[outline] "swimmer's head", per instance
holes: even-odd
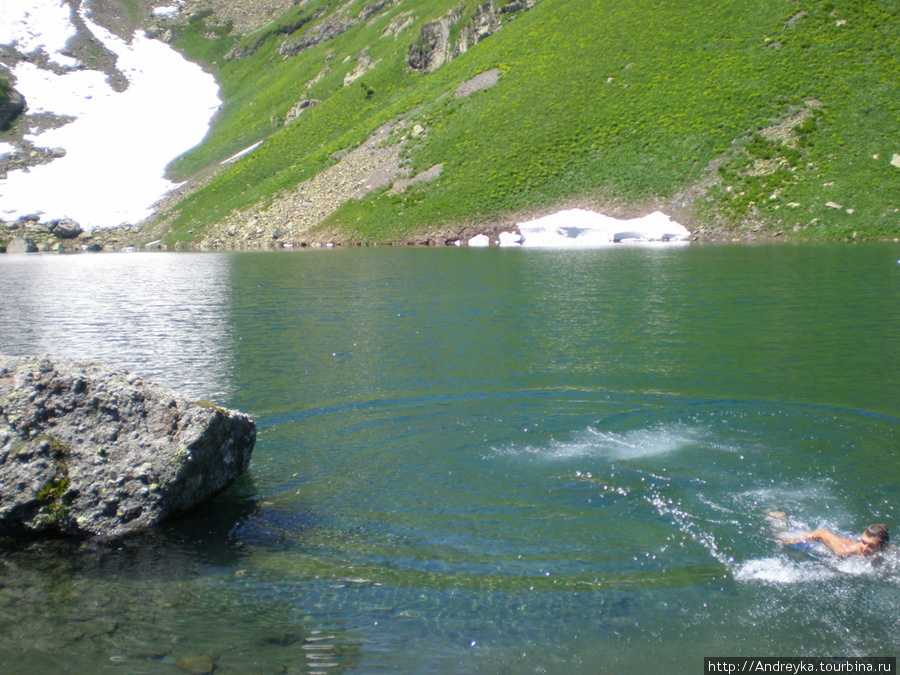
[[[888,543],[889,535],[888,531],[885,525],[881,524],[874,524],[867,527],[861,537],[862,551],[863,555],[868,555],[881,549]]]

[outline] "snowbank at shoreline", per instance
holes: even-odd
[[[666,245],[690,242],[691,232],[662,212],[656,211],[643,217],[621,220],[584,209],[568,209],[530,221],[519,223],[515,232],[501,232],[496,243],[502,247],[569,248],[588,248],[622,244],[662,244]],[[467,242],[470,247],[484,247],[490,245],[490,239],[482,233],[471,238]]]
[[[60,128],[25,137],[39,148],[64,148],[65,156],[43,165],[9,172],[7,178],[0,181],[0,218],[7,220],[38,213],[44,221],[69,217],[89,230],[139,222],[152,214],[152,205],[177,185],[163,177],[167,164],[202,140],[221,102],[214,78],[165,44],[138,33],[127,43],[84,16],[85,9],[79,11],[92,34],[118,56],[117,66],[128,81],[128,88],[116,93],[99,70],[71,69],[59,75],[23,61],[13,69],[17,89],[26,97],[29,114],[47,112],[76,118]],[[0,44],[9,44],[26,53],[42,49],[58,64],[74,67],[74,60],[59,53],[75,32],[69,7],[60,0],[24,0],[0,8]]]
[[[531,221],[518,224],[522,247],[587,247],[604,246],[616,243],[634,243],[657,242],[675,243],[688,241],[691,235],[688,230],[661,212],[657,211],[639,218],[620,220],[591,211],[580,209],[570,209]]]

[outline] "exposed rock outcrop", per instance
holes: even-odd
[[[434,21],[426,23],[421,30],[421,44],[413,44],[409,47],[407,61],[412,68],[427,73],[433,72],[452,58],[451,31],[452,27],[459,21],[460,14],[457,10]]]
[[[169,24],[185,23],[209,12],[222,24],[231,24],[238,33],[246,34],[276,19],[298,4],[297,0],[243,0],[239,3],[232,0],[179,0],[179,2],[170,2],[166,3],[154,2],[154,5],[166,4],[178,8],[174,14],[166,13],[155,17],[164,28]],[[96,12],[95,5],[100,3],[92,2],[92,13]]]
[[[369,48],[367,47],[356,56],[357,66],[354,70],[346,74],[343,81],[345,87],[356,81],[380,62],[380,59],[374,61],[368,53]],[[367,93],[367,97],[371,95]]]
[[[501,26],[501,19],[492,1],[488,1],[478,6],[467,26],[462,29],[455,49],[454,57],[466,52],[471,44],[476,44],[496,32]]]
[[[298,35],[290,35],[282,44],[278,52],[285,58],[289,58],[340,35],[359,23],[364,23],[377,13],[382,11],[388,4],[388,0],[378,0],[365,6],[356,17],[349,12],[351,1],[338,10],[327,19],[303,31],[297,31]]]
[[[296,37],[290,37],[282,43],[279,52],[285,59],[301,53],[324,42],[331,40],[340,35],[356,24],[353,20],[343,16],[338,16],[316,25]]]
[[[304,98],[297,103],[289,110],[284,119],[283,124],[287,125],[288,124],[299,117],[301,113],[305,110],[321,103],[321,101],[317,99],[312,99]]]
[[[445,63],[463,54],[471,47],[501,29],[503,22],[503,15],[510,15],[527,10],[534,6],[538,0],[528,0],[524,2],[512,2],[502,5],[499,10],[492,0],[478,5],[464,25],[460,27],[456,41],[452,41],[453,27],[463,19],[463,13],[459,8],[434,21],[428,22],[421,27],[421,42],[410,45],[406,61],[412,69],[432,73]]]
[[[5,80],[0,85],[0,131],[5,131],[9,129],[11,125],[26,109],[26,102],[24,97],[17,91],[5,85]]]
[[[95,363],[72,362],[42,357],[0,357],[0,534],[48,534],[117,536],[154,525],[167,518],[186,511],[231,484],[248,466],[256,436],[255,425],[248,416],[207,403],[189,402],[165,388],[142,380],[139,376]]]

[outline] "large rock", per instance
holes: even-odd
[[[172,515],[182,513],[231,484],[248,466],[256,436],[255,425],[248,416],[204,402],[189,402],[165,388],[142,380],[139,376],[99,364],[55,360],[48,357],[0,357],[0,535],[31,533],[117,536],[154,525]]]
[[[80,224],[73,220],[66,218],[49,222],[49,228],[53,235],[59,239],[72,239],[83,233],[83,229]]]
[[[24,98],[19,92],[12,88],[3,80],[0,84],[0,131],[5,131],[9,129],[15,119],[21,115],[27,108],[26,102]]]
[[[36,252],[39,250],[34,241],[28,237],[13,237],[8,243],[6,247],[6,252],[12,254],[29,253]]]

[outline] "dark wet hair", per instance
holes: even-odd
[[[864,533],[870,537],[878,540],[882,546],[887,545],[889,538],[889,534],[886,526],[882,524],[874,524],[867,527]]]

